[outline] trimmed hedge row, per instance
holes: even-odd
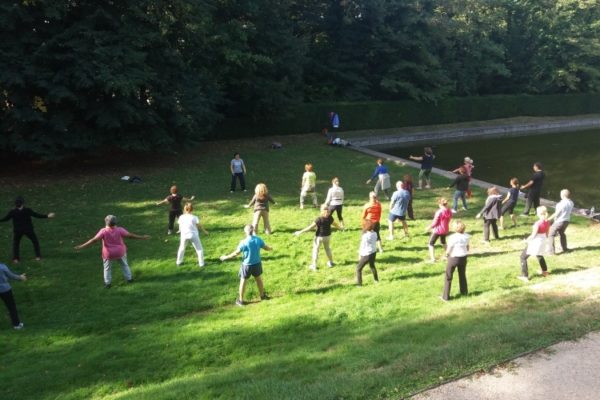
[[[397,127],[430,125],[485,120],[523,116],[567,116],[600,112],[600,94],[560,94],[558,95],[508,95],[443,99],[435,104],[408,100],[398,101],[346,102],[301,104],[277,116],[255,120],[247,118],[230,118],[220,122],[210,136],[212,138],[233,138],[318,132],[328,126],[327,112],[334,110],[341,115],[341,130],[384,129]]]

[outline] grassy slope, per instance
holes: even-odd
[[[34,184],[6,183],[0,190],[0,201],[7,208],[16,193],[23,193],[34,210],[58,212],[56,220],[35,222],[46,259],[36,264],[29,241],[22,242],[23,263],[12,270],[28,273],[31,281],[12,285],[26,330],[14,333],[3,322],[0,372],[3,377],[3,398],[55,399],[106,398],[122,399],[241,398],[346,399],[399,397],[440,381],[488,366],[519,353],[600,328],[597,288],[578,291],[561,290],[560,279],[572,272],[589,268],[600,244],[596,229],[579,219],[568,230],[574,253],[547,258],[557,289],[538,293],[514,278],[519,270],[518,256],[532,219],[500,234],[504,237],[490,246],[481,245],[481,223],[472,219],[484,199],[479,192],[465,218],[474,241],[468,268],[470,295],[444,304],[438,299],[443,283],[444,263],[425,264],[427,236],[424,231],[435,209],[435,197],[452,195],[446,188],[416,193],[415,208],[418,220],[410,223],[411,238],[384,243],[386,252],[377,259],[382,284],[375,286],[366,268],[363,288],[354,287],[354,268],[359,238],[359,215],[370,188],[364,184],[375,164],[371,158],[348,150],[324,146],[317,136],[283,137],[284,150],[267,150],[270,138],[241,143],[212,143],[167,165],[88,175],[36,180]],[[232,305],[236,294],[238,261],[219,263],[218,256],[232,250],[243,235],[240,227],[251,220],[251,211],[241,208],[251,194],[229,194],[227,166],[234,150],[240,150],[249,167],[249,185],[265,180],[278,204],[270,211],[274,235],[263,237],[275,250],[264,254],[265,284],[273,299],[241,309]],[[305,161],[314,163],[322,201],[331,176],[338,175],[347,197],[344,213],[348,231],[333,233],[332,244],[336,268],[326,269],[322,254],[318,273],[308,271],[312,234],[294,237],[292,232],[309,224],[317,216],[314,209],[298,210],[298,186]],[[166,237],[166,210],[153,204],[165,196],[171,183],[176,183],[184,195],[197,195],[196,207],[210,235],[202,238],[208,265],[202,272],[197,269],[190,248],[183,268],[174,267],[178,237]],[[126,286],[118,267],[113,268],[113,289],[103,290],[98,246],[77,253],[71,248],[96,233],[107,213],[115,213],[123,226],[136,233],[153,235],[152,241],[129,241],[129,257],[136,283]],[[3,259],[9,258],[11,227],[2,226]],[[141,175],[145,183],[135,186],[117,180],[124,173]],[[416,171],[391,165],[392,178]],[[251,281],[246,298],[257,299],[257,290]],[[435,188],[447,185],[446,181],[434,180]],[[532,259],[531,272],[539,269]],[[543,281],[537,276],[531,284]]]

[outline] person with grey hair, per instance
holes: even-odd
[[[550,221],[554,221],[550,227],[549,236],[549,250],[550,254],[556,254],[555,250],[554,239],[559,234],[562,251],[563,254],[569,251],[567,244],[566,230],[570,222],[570,218],[574,205],[573,201],[570,198],[570,191],[567,189],[562,189],[560,193],[561,200],[556,204],[555,211],[548,219]]]
[[[239,244],[236,250],[227,255],[222,255],[220,258],[221,261],[225,261],[242,254],[242,262],[239,273],[240,279],[239,292],[239,296],[236,300],[235,304],[239,306],[244,306],[244,294],[247,280],[251,275],[255,277],[261,300],[269,299],[264,290],[264,285],[262,279],[262,265],[260,252],[261,248],[267,251],[273,250],[263,240],[254,234],[254,227],[249,224],[244,226],[244,232],[246,236]]]
[[[392,195],[389,208],[390,212],[388,219],[388,225],[389,233],[388,240],[393,240],[394,236],[393,234],[394,228],[394,221],[399,220],[402,222],[403,229],[406,237],[409,236],[407,223],[406,222],[406,215],[410,198],[410,193],[404,189],[404,183],[401,181],[397,181],[396,186],[397,190]]]
[[[97,234],[86,242],[74,247],[77,250],[87,247],[96,242],[102,241],[102,256],[104,271],[104,287],[108,289],[111,285],[112,277],[111,273],[112,261],[119,260],[125,278],[128,284],[133,282],[132,274],[127,261],[127,249],[122,238],[140,239],[145,240],[150,239],[150,235],[139,235],[129,232],[125,229],[117,226],[117,218],[113,215],[109,215],[105,217],[105,228],[100,229]]]

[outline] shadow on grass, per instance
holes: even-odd
[[[332,284],[327,286],[318,287],[307,289],[300,289],[293,292],[295,294],[321,294],[345,287],[347,287],[350,285],[345,285],[337,283],[336,284]]]

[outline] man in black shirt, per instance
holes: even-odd
[[[20,241],[23,236],[27,236],[31,241],[34,247],[36,258],[39,261],[41,257],[39,242],[33,228],[33,225],[31,217],[40,218],[53,218],[55,214],[54,213],[44,214],[40,214],[29,208],[24,207],[25,202],[23,197],[19,196],[15,201],[15,208],[9,211],[7,215],[1,219],[0,222],[4,222],[13,219],[13,262],[18,263],[20,260]]]
[[[525,209],[522,214],[524,216],[528,216],[531,208],[533,207],[534,211],[540,204],[540,200],[542,187],[545,176],[545,174],[542,168],[542,164],[539,162],[535,162],[533,166],[534,173],[529,181],[520,188],[525,189],[529,188],[526,200],[526,205]]]

